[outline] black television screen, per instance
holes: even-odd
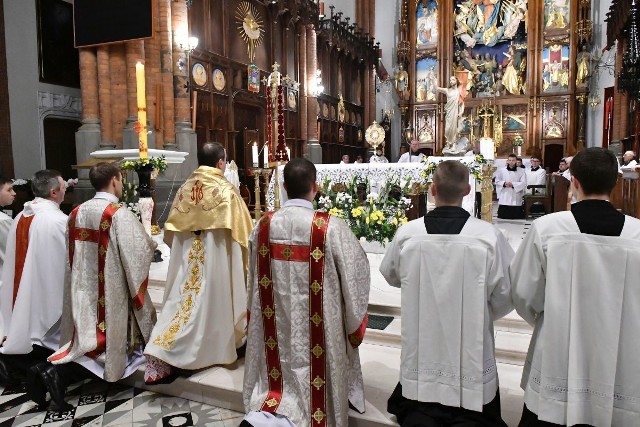
[[[79,47],[118,42],[135,39],[139,39],[152,37],[153,23],[153,15],[152,0],[110,0],[106,1],[86,0],[74,0],[74,22],[75,46]]]

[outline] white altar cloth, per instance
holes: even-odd
[[[328,179],[333,183],[349,183],[354,177],[367,178],[373,187],[383,186],[389,179],[394,179],[403,187],[409,177],[412,183],[424,183],[422,172],[425,166],[421,161],[416,163],[364,163],[342,164],[316,164],[317,173],[316,182],[321,185]],[[463,200],[462,207],[473,215],[475,200],[475,178],[470,174],[469,181],[472,190]],[[271,211],[275,209],[275,196],[274,173],[268,183],[266,198],[267,210]],[[427,163],[438,163],[445,160],[457,160],[466,164],[475,163],[474,157],[441,157],[431,156],[427,158]],[[284,179],[283,174],[284,164],[277,167],[278,175],[280,206],[288,199],[283,186]]]
[[[107,150],[100,150],[89,153],[92,158],[116,158],[121,157],[125,160],[139,160],[139,149],[109,149]],[[180,164],[184,162],[185,158],[189,153],[186,152],[157,149],[148,149],[148,153],[149,157],[159,157],[163,155],[165,156],[165,160],[170,164]]]

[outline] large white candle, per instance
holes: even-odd
[[[488,160],[494,160],[495,157],[494,152],[495,148],[494,141],[490,138],[484,137],[479,140],[480,148],[480,153]]]
[[[259,159],[259,153],[257,143],[258,142],[254,141],[252,147],[252,163],[253,167],[258,167]]]
[[[268,167],[269,159],[268,147],[268,143],[265,143],[263,151],[264,159],[264,166],[262,166],[266,168]]]
[[[136,81],[137,97],[138,119],[138,123],[137,127],[139,144],[139,156],[142,160],[148,157],[147,134],[147,129],[146,122],[147,124],[146,104],[145,81],[145,75],[144,64],[138,62],[136,65]]]
[[[287,145],[286,148],[286,150],[287,160],[291,160],[291,156],[290,149]]]

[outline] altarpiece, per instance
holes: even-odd
[[[451,76],[455,76],[461,96],[464,100],[464,109],[459,126],[459,136],[474,146],[482,136],[494,139],[498,158],[520,150],[523,155],[542,154],[544,164],[553,168],[563,155],[572,154],[584,147],[587,100],[591,63],[589,51],[591,38],[590,3],[586,0],[403,0],[401,14],[396,77],[396,86],[401,98],[400,108],[403,115],[404,137],[418,139],[423,147],[430,147],[438,154],[444,147],[445,96],[437,94],[436,87],[447,87]]]

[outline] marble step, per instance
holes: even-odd
[[[244,412],[242,392],[244,369],[244,359],[224,367],[213,367],[198,372],[187,378],[180,377],[169,385],[148,386],[144,384],[142,367],[132,376],[122,381],[129,385],[240,412]],[[349,427],[373,427],[396,426],[395,417],[386,411],[387,400],[397,383],[399,376],[400,348],[373,344],[365,342],[360,347],[360,355],[365,389],[366,409],[365,413],[361,414],[353,410],[349,411]],[[498,373],[500,380],[503,417],[509,426],[516,427],[522,408],[523,394],[519,384],[522,373],[522,366],[498,363]]]

